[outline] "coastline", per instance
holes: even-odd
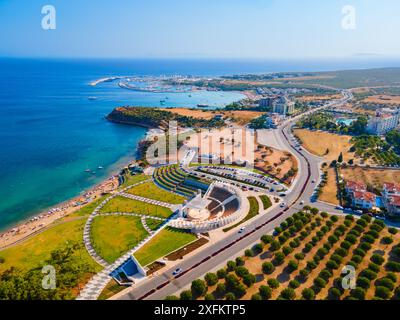
[[[122,163],[112,170],[109,175],[100,182],[91,187],[82,190],[79,195],[59,203],[49,208],[44,209],[28,218],[15,223],[12,227],[9,227],[4,230],[0,231],[0,251],[13,246],[46,229],[58,220],[68,216],[99,199],[103,193],[111,193],[118,189],[119,185],[119,172],[125,167],[132,163],[135,159],[128,160],[129,156],[124,156],[116,161]],[[140,142],[149,138],[157,134],[156,129],[150,128],[146,128],[148,129],[145,135],[136,146],[135,153],[139,151]],[[126,158],[127,161],[122,161]]]

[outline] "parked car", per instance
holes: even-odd
[[[336,206],[335,209],[339,210],[343,210],[345,209],[341,206]]]
[[[361,210],[356,210],[355,212],[358,214],[362,215],[363,213],[363,211]]]

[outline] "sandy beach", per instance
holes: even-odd
[[[27,221],[23,222],[12,228],[0,234],[0,249],[4,249],[8,247],[16,244],[34,234],[43,230],[59,219],[63,218],[80,209],[84,206],[98,199],[104,193],[109,193],[117,189],[119,185],[118,176],[112,176],[101,183],[93,187],[86,191],[81,195],[62,203],[55,207],[32,218]]]

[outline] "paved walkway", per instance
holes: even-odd
[[[150,204],[156,205],[168,208],[172,210],[172,211],[176,211],[180,206],[181,205],[176,205],[160,201],[152,199],[146,198],[139,196],[123,192],[122,192],[118,195],[121,196],[134,200],[144,202]]]

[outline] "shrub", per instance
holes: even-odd
[[[275,279],[269,279],[267,282],[269,286],[273,289],[275,289],[279,287],[280,285],[279,281]]]
[[[327,283],[325,280],[320,277],[317,277],[314,281],[314,285],[319,288],[321,288],[321,289],[326,287]]]
[[[344,258],[345,257],[348,255],[348,250],[347,250],[343,248],[338,248],[335,250],[335,254],[336,254]]]
[[[393,239],[390,237],[383,237],[382,239],[382,243],[385,244],[389,245],[389,244],[393,243]]]
[[[303,269],[299,271],[300,276],[304,279],[308,279],[307,278],[309,274],[309,273],[308,269]]]
[[[227,299],[225,300],[229,300],[233,301],[231,300],[236,300],[236,299],[235,295],[231,292],[228,292],[225,297]]]
[[[233,261],[228,261],[227,264],[227,271],[229,272],[233,271],[236,267],[236,263]]]
[[[341,264],[343,260],[343,259],[340,255],[336,254],[334,254],[331,256],[331,260],[335,261],[336,263]]]
[[[232,274],[228,274],[225,278],[225,283],[226,289],[227,291],[232,292],[240,283],[239,279],[234,275]]]
[[[205,300],[210,301],[215,300],[215,298],[213,294],[211,293],[207,293],[205,296]]]
[[[307,264],[307,268],[311,270],[314,270],[317,266],[315,262],[313,261],[308,261]]]
[[[339,240],[337,236],[333,235],[332,235],[328,237],[328,241],[332,244],[334,244],[338,242]]]
[[[371,230],[366,233],[366,234],[371,236],[376,239],[380,238],[379,237],[379,233],[375,230]]]
[[[390,297],[391,293],[389,289],[385,287],[379,286],[377,286],[375,290],[375,296],[384,299],[388,299]]]
[[[220,296],[224,296],[226,292],[226,288],[225,284],[221,283],[219,283],[216,288],[216,293]]]
[[[247,249],[246,251],[245,249],[245,256],[248,257],[253,257],[254,254],[252,250],[251,249]]]
[[[270,287],[266,286],[260,286],[260,288],[258,290],[259,293],[262,298],[262,299],[267,300],[271,299],[272,293],[272,289]]]
[[[235,294],[236,299],[240,299],[242,297],[246,294],[246,289],[243,284],[239,284],[235,289],[233,293]]]
[[[370,288],[370,280],[368,278],[364,277],[358,277],[357,280],[357,286],[362,288],[366,289]]]
[[[279,250],[281,246],[279,242],[275,240],[271,242],[270,249],[271,251],[275,251]]]
[[[302,295],[303,299],[308,300],[314,300],[315,298],[315,293],[312,289],[308,288],[306,288],[302,291]]]
[[[363,226],[361,227],[366,227],[367,226],[367,222],[365,220],[361,219],[357,220],[356,224],[357,222],[357,224]]]
[[[319,277],[323,278],[326,282],[327,281],[332,277],[332,273],[329,270],[325,269],[321,271],[319,275]]]
[[[246,275],[243,278],[243,282],[247,287],[251,287],[256,281],[256,279],[255,275],[254,275],[250,273]]]
[[[395,235],[399,232],[398,231],[396,228],[390,227],[388,230],[390,234]]]
[[[247,268],[243,266],[239,266],[241,267],[237,267],[235,270],[236,275],[242,278],[247,275],[249,274],[249,272]]]
[[[245,264],[245,262],[243,258],[241,257],[237,257],[235,261],[236,262],[236,266],[244,266]]]
[[[283,231],[281,227],[276,227],[274,230],[274,234],[276,235],[280,235],[278,234],[282,233],[282,231]]]
[[[397,277],[394,273],[390,272],[388,274],[387,272],[386,278],[390,279],[392,282],[396,283],[397,281]]]
[[[320,258],[324,258],[328,252],[328,250],[324,248],[321,248],[317,250],[317,254]]]
[[[392,261],[389,261],[386,265],[386,267],[389,271],[396,272],[400,272],[400,263]]]
[[[375,242],[375,238],[372,236],[368,234],[362,237],[362,241],[372,244]]]
[[[273,237],[270,235],[264,235],[261,237],[261,241],[265,244],[268,244],[272,242],[273,241]]]
[[[262,252],[263,250],[263,245],[259,243],[255,245],[254,245],[253,249],[252,249],[254,253],[258,254]]]
[[[330,288],[329,291],[329,295],[332,299],[336,300],[340,298],[342,294],[339,289],[335,288]]]
[[[376,279],[377,275],[377,273],[369,269],[367,269],[363,270],[360,274],[360,276],[365,277],[370,280],[372,281],[372,280]]]
[[[286,256],[287,256],[294,251],[293,250],[291,247],[284,246],[286,247],[283,247],[282,251],[285,255]]]
[[[379,273],[380,269],[380,266],[372,262],[370,264],[369,262],[368,269],[369,269],[373,271],[374,272]]]
[[[332,216],[331,215],[330,220],[335,223],[336,222],[339,220],[337,216]]]
[[[263,273],[268,274],[269,274],[273,273],[275,269],[274,265],[270,262],[264,262],[262,265],[262,267]]]
[[[340,244],[341,248],[348,250],[352,245],[352,243],[348,241],[344,241]],[[346,239],[347,239],[351,236],[347,236]]]
[[[208,286],[215,286],[213,285],[217,284],[218,280],[218,276],[214,273],[207,273],[205,276],[205,280]]]
[[[285,255],[281,252],[276,252],[278,253],[275,253],[273,262],[275,266],[276,265],[281,265],[285,259]]]
[[[362,257],[365,257],[366,253],[363,249],[359,248],[358,248],[354,250],[354,254]]]
[[[375,282],[375,286],[380,286],[388,288],[391,291],[393,291],[395,285],[392,280],[386,277],[383,278],[379,279],[378,278]]]
[[[255,301],[262,300],[262,298],[260,294],[258,293],[254,294],[253,294],[251,298],[251,300]]]
[[[351,296],[359,300],[364,300],[365,298],[366,293],[365,289],[364,289],[360,287],[356,287],[355,289],[351,290]]]
[[[298,263],[295,261],[294,260],[290,260],[288,264],[288,269],[290,273],[293,272],[298,269]]]
[[[225,269],[220,269],[217,271],[217,275],[219,279],[221,279],[225,278],[227,273]]]
[[[313,247],[314,246],[310,243],[307,243],[304,248],[303,251],[305,253],[307,253],[311,251]]]
[[[359,264],[363,259],[363,257],[356,255],[354,255],[351,260],[356,263]]]
[[[165,300],[170,301],[175,300],[179,300],[179,297],[178,297],[174,295],[170,295],[166,297]]]
[[[296,297],[295,291],[291,288],[286,288],[283,290],[282,291],[280,295],[283,299],[290,300],[294,300]]]
[[[360,244],[360,248],[367,252],[368,251],[371,249],[371,244],[366,242],[364,242]]]
[[[376,264],[378,265],[382,265],[383,264],[385,260],[381,255],[377,254],[374,254],[372,255],[370,260]]]
[[[193,299],[192,292],[189,290],[184,290],[186,291],[182,291],[180,295],[180,300],[186,301],[187,300],[191,300]]]
[[[202,280],[201,279],[197,279],[192,282],[191,289],[192,294],[194,299],[198,298],[198,297],[202,296],[206,293],[207,289],[206,283]]]
[[[328,269],[335,270],[339,268],[339,265],[335,262],[336,261],[330,260],[326,263],[326,266]]]
[[[348,234],[346,237],[346,241],[352,244],[355,244],[357,241],[357,237],[353,234]],[[348,249],[347,247],[346,249]]]
[[[299,260],[297,261],[304,260],[305,256],[303,253],[296,253],[295,255],[295,259]]]

